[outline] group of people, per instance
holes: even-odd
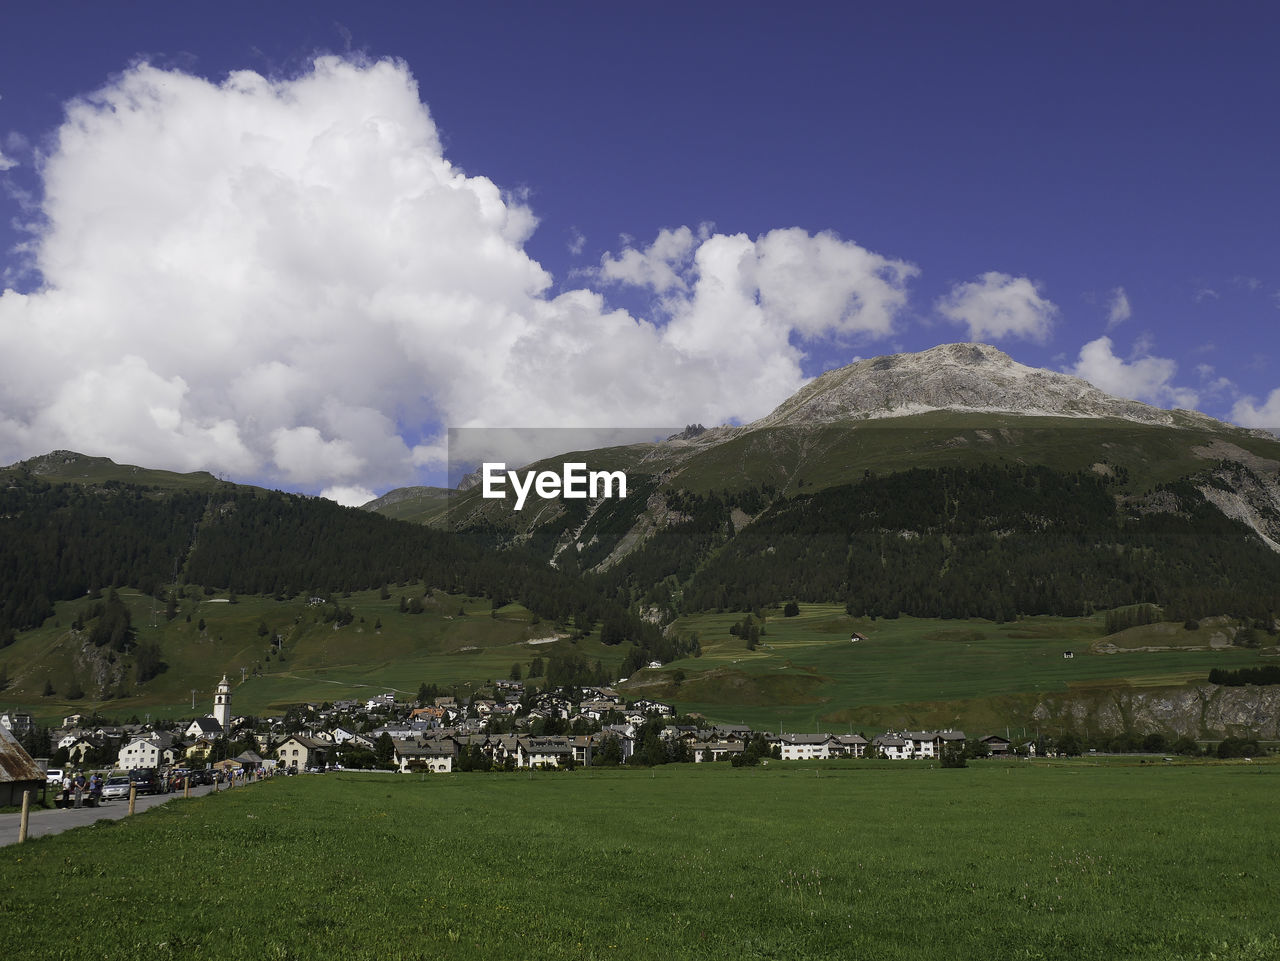
[[[74,776],[69,773],[65,775],[62,782],[61,799],[63,806],[79,808],[87,801],[92,806],[99,804],[102,798],[103,778],[96,772],[87,777],[83,772],[78,772]]]
[[[68,773],[63,778],[57,798],[58,806],[64,808],[88,806],[95,806],[101,802],[105,780],[97,771],[87,776],[84,772]],[[217,782],[228,787],[238,786],[263,779],[265,772],[260,769],[248,770],[240,768],[217,773]],[[191,772],[183,770],[165,771],[160,777],[161,791],[165,793],[184,790],[189,780],[196,785],[200,782],[192,779]]]

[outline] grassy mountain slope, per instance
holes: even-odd
[[[1111,480],[1115,496],[1140,496],[1160,486],[1205,473],[1224,461],[1245,464],[1256,477],[1249,482],[1260,491],[1262,517],[1258,527],[1280,532],[1280,441],[1197,418],[1181,426],[1139,424],[1128,421],[973,412],[934,411],[901,417],[848,423],[714,430],[693,441],[636,447],[627,458],[619,448],[582,455],[594,469],[627,468],[632,488],[646,503],[609,501],[596,504],[531,501],[522,512],[513,513],[508,502],[481,500],[478,488],[458,493],[444,514],[435,495],[407,495],[391,507],[370,509],[430,519],[431,523],[487,532],[495,543],[530,543],[546,558],[562,554],[567,543],[588,545],[596,528],[626,526],[611,542],[620,549],[600,552],[589,566],[614,562],[673,521],[660,495],[674,490],[706,494],[768,488],[777,496],[789,497],[917,468],[977,467],[988,464],[1045,466],[1061,472],[1092,471]],[[1221,506],[1229,516],[1242,516],[1250,511],[1235,502]],[[1231,479],[1207,482],[1234,497]],[[539,469],[556,469],[560,457],[532,465]]]
[[[452,499],[458,492],[443,488],[424,486],[399,488],[361,506],[362,510],[380,514],[391,519],[427,525],[438,525],[444,522]]]
[[[176,491],[207,491],[245,486],[232,484],[204,471],[183,473],[118,464],[108,458],[90,456],[68,451],[55,451],[48,454],[26,460],[0,470],[0,478],[7,474],[36,476],[50,483],[70,483],[93,486],[115,483],[122,483]]]

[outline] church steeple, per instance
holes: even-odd
[[[216,689],[213,715],[222,727],[224,731],[229,730],[231,697],[231,691],[228,677],[224,674]]]

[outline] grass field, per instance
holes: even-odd
[[[0,908],[7,959],[126,959],[180,957],[331,959],[488,958],[909,959],[1100,959],[1269,959],[1280,956],[1280,851],[1269,813],[1280,779],[1278,764],[1105,766],[987,762],[951,772],[913,763],[775,764],[762,770],[705,765],[626,771],[412,777],[333,775],[288,778],[194,801],[177,800],[144,815],[0,849]]]
[[[906,617],[874,620],[847,617],[840,605],[805,604],[798,617],[769,616],[759,648],[750,652],[742,638],[729,634],[729,627],[744,616],[740,613],[695,615],[676,622],[678,632],[698,635],[704,656],[667,664],[661,672],[642,672],[637,681],[649,680],[651,693],[712,717],[776,730],[780,722],[792,731],[814,731],[860,708],[948,702],[1024,693],[1032,695],[1106,684],[1148,686],[1203,681],[1212,667],[1232,668],[1259,663],[1260,651],[1239,648],[1150,650],[1103,654],[1091,650],[1104,632],[1104,618],[1028,618],[1002,624],[984,621],[938,621]],[[673,671],[684,670],[686,680],[674,685]],[[854,631],[865,635],[866,641],[850,642]]]

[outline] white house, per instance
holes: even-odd
[[[637,701],[630,705],[631,710],[641,712],[646,715],[652,713],[656,714],[663,717],[669,717],[674,716],[675,712],[672,706],[666,703],[643,699]]]
[[[449,773],[453,770],[454,752],[439,744],[425,743],[409,740],[393,740],[394,748],[393,760],[399,773],[410,773],[414,771],[424,771],[432,773]]]
[[[389,692],[369,698],[365,705],[365,710],[370,712],[377,711],[388,710],[395,707],[396,701],[394,693]]]
[[[193,720],[184,731],[186,736],[192,738],[222,736],[224,729],[220,722],[214,716],[207,716]]]
[[[860,758],[865,756],[868,744],[865,738],[858,734],[836,735],[830,749],[833,755],[838,753],[844,756]]]
[[[534,768],[560,767],[566,764],[573,755],[572,747],[569,738],[556,736],[554,737],[523,737],[518,739],[519,750],[517,763],[519,767]]]
[[[292,735],[275,747],[276,757],[281,767],[303,770],[311,766],[320,766],[326,764],[331,746],[323,742],[298,735]]]
[[[116,766],[121,769],[156,768],[173,764],[182,752],[170,733],[157,733],[143,736],[137,736],[125,742],[119,752]]]
[[[782,760],[799,760],[824,759],[831,756],[832,735],[828,734],[811,735],[795,734],[782,734],[779,738],[779,744]]]
[[[894,760],[909,759],[911,755],[911,744],[903,738],[893,734],[884,734],[873,738],[871,743],[873,754],[878,754],[886,758]]]
[[[335,745],[340,745],[350,742],[357,746],[372,750],[376,744],[373,739],[340,726],[334,728],[329,734],[330,738]]]
[[[941,756],[941,741],[937,732],[909,731],[904,733],[902,737],[909,742],[911,757],[916,758],[933,758]]]
[[[17,713],[7,714],[0,715],[0,725],[19,737],[23,736],[31,731],[34,726],[31,714]]]
[[[87,733],[79,729],[66,732],[55,744],[55,750],[68,749]]]

